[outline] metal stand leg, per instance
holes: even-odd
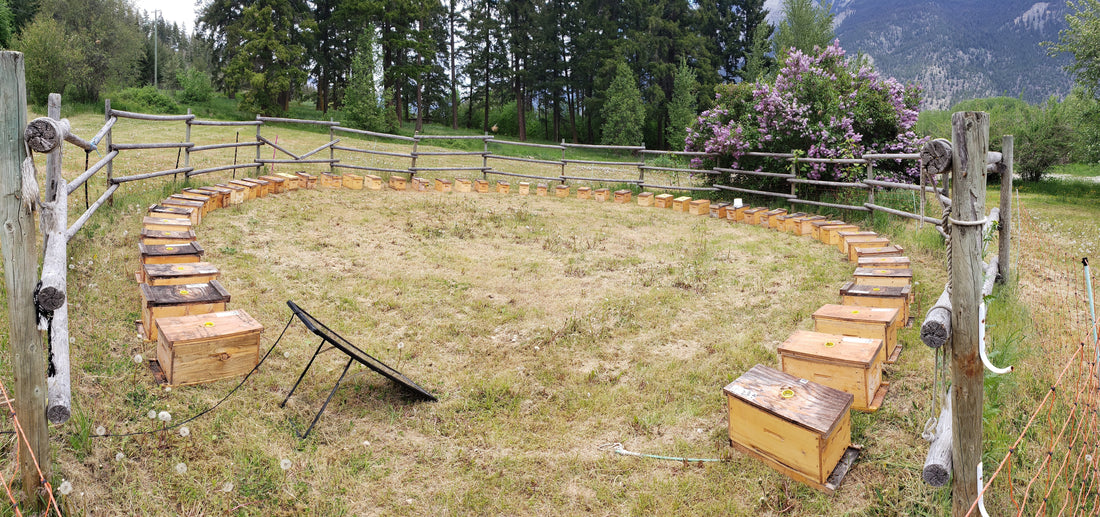
[[[346,374],[353,363],[355,359],[349,359],[343,371],[317,414],[306,431],[301,437],[302,440],[306,439],[314,426],[317,422],[331,400]]]
[[[285,399],[279,405],[280,408],[284,407],[287,402],[305,376],[312,364],[324,345],[325,341],[323,339],[300,376],[297,381],[288,393]]]

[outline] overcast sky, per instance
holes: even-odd
[[[162,18],[169,22],[173,22],[186,27],[186,33],[192,33],[195,23],[195,0],[174,0],[170,1],[160,0],[134,0],[135,5],[139,11],[143,10],[148,12],[150,18],[155,17],[154,11],[159,10]]]

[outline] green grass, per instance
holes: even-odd
[[[1049,171],[1051,174],[1066,175],[1085,178],[1094,178],[1100,175],[1100,164],[1091,164],[1073,163],[1071,164],[1065,164],[1057,165]]]

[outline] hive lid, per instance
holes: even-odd
[[[158,318],[156,322],[161,334],[174,346],[195,342],[201,342],[253,333],[262,332],[263,326],[244,311],[236,310],[197,315],[163,318]]]
[[[173,197],[168,197],[162,203],[163,205],[184,207],[191,208],[201,208],[204,206],[204,202],[190,199],[186,199]]]
[[[857,230],[853,231],[841,231],[837,232],[839,236],[843,238],[856,237],[877,237],[877,234],[873,231],[864,231]]]
[[[177,226],[181,230],[188,229],[191,227],[191,223],[189,219],[181,218],[167,218],[147,216],[142,221],[143,225],[158,225]]]
[[[674,195],[665,193],[666,194],[660,194],[656,196],[656,198],[663,199],[670,199],[674,197],[672,196]]]
[[[765,207],[755,207],[757,208],[752,208],[745,211],[746,214],[755,214],[755,213],[769,210]]]
[[[893,324],[899,312],[897,308],[878,308],[853,305],[826,304],[812,314],[813,319],[823,318],[843,321],[862,322],[876,322],[880,323]]]
[[[177,239],[188,239],[193,241],[196,237],[194,231],[191,229],[177,231],[163,230],[155,230],[143,228],[141,232],[141,237],[146,238]]]
[[[199,275],[203,275],[218,274],[219,272],[216,266],[209,262],[196,262],[192,263],[158,264],[142,264],[147,276],[160,278],[181,277]]]
[[[873,255],[875,254],[900,253],[905,250],[901,247],[892,243],[891,245],[880,247],[874,247],[860,248],[860,253]]]
[[[693,199],[695,200],[691,200],[691,204],[707,204],[711,203],[709,199]],[[692,198],[687,198],[690,199]]]
[[[852,405],[855,397],[851,394],[796,377],[762,365],[758,364],[723,389],[727,394],[801,427],[806,428],[826,436],[832,433]]]
[[[853,282],[849,281],[840,289],[841,296],[861,296],[891,298],[910,297],[911,286],[888,286],[858,285]]]
[[[774,209],[767,212],[766,213],[767,215],[772,216],[777,215],[786,214],[787,210],[783,209],[779,208],[781,209]]]
[[[239,185],[230,183],[231,184],[217,184],[217,186],[225,188],[234,191],[240,191],[245,190],[245,187],[243,187]]]
[[[872,268],[876,266],[883,266],[887,265],[894,266],[903,265],[907,266],[911,263],[909,257],[860,257],[857,262],[859,267],[868,267]]]
[[[854,271],[853,276],[862,277],[879,277],[902,278],[912,278],[912,270],[907,268],[880,268],[858,267]]]
[[[788,356],[811,360],[818,362],[851,365],[863,367],[867,367],[872,364],[882,348],[882,340],[846,336],[801,330],[795,332],[783,343],[778,346],[778,353],[782,356]]]
[[[282,183],[286,181],[286,179],[281,177],[269,175],[264,175],[266,176],[261,176],[260,178],[265,180],[277,183]]]
[[[838,220],[819,220],[812,222],[812,225],[816,227],[834,226],[839,225],[844,225],[848,224],[844,221]]]
[[[807,215],[803,218],[802,222],[809,222],[813,223],[814,222],[827,220],[825,216],[817,215]]]
[[[147,307],[155,307],[187,304],[229,302],[231,296],[217,280],[213,280],[207,283],[161,286],[152,286],[145,284],[140,285],[142,297]]]
[[[190,192],[180,192],[182,193],[174,194],[168,197],[171,199],[175,199],[197,201],[205,203],[211,199],[211,195],[188,193]]]
[[[788,220],[806,216],[806,213],[802,212],[798,212],[796,213],[783,215],[779,216],[778,220]]]
[[[649,192],[642,192],[638,194],[638,197],[648,197],[653,196],[653,193]]]
[[[621,195],[630,194],[631,192],[630,190],[624,189],[620,189],[622,190],[618,190],[614,193],[617,195]]]
[[[149,207],[150,216],[156,217],[156,214],[169,214],[190,216],[194,210],[192,207],[165,205],[156,204]]]
[[[199,255],[200,256],[204,254],[204,250],[198,242],[191,242],[184,244],[153,245],[140,243],[138,245],[141,257],[160,256]]]

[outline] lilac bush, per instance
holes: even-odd
[[[749,151],[776,152],[800,152],[809,157],[828,158],[857,158],[866,153],[916,153],[924,141],[911,130],[917,121],[920,92],[918,85],[904,85],[892,78],[883,78],[868,65],[852,63],[836,41],[812,55],[792,49],[773,83],[743,83],[718,86],[715,107],[702,113],[687,133],[685,150],[719,154],[717,160],[693,160],[696,166],[718,165],[747,170],[759,170],[766,165],[786,166],[781,162],[745,155]],[[865,177],[865,166],[838,166],[823,164],[809,164],[799,169],[801,174],[813,179],[849,181]],[[878,161],[875,166],[882,180],[914,183],[919,177],[916,165],[906,167],[896,161]]]

